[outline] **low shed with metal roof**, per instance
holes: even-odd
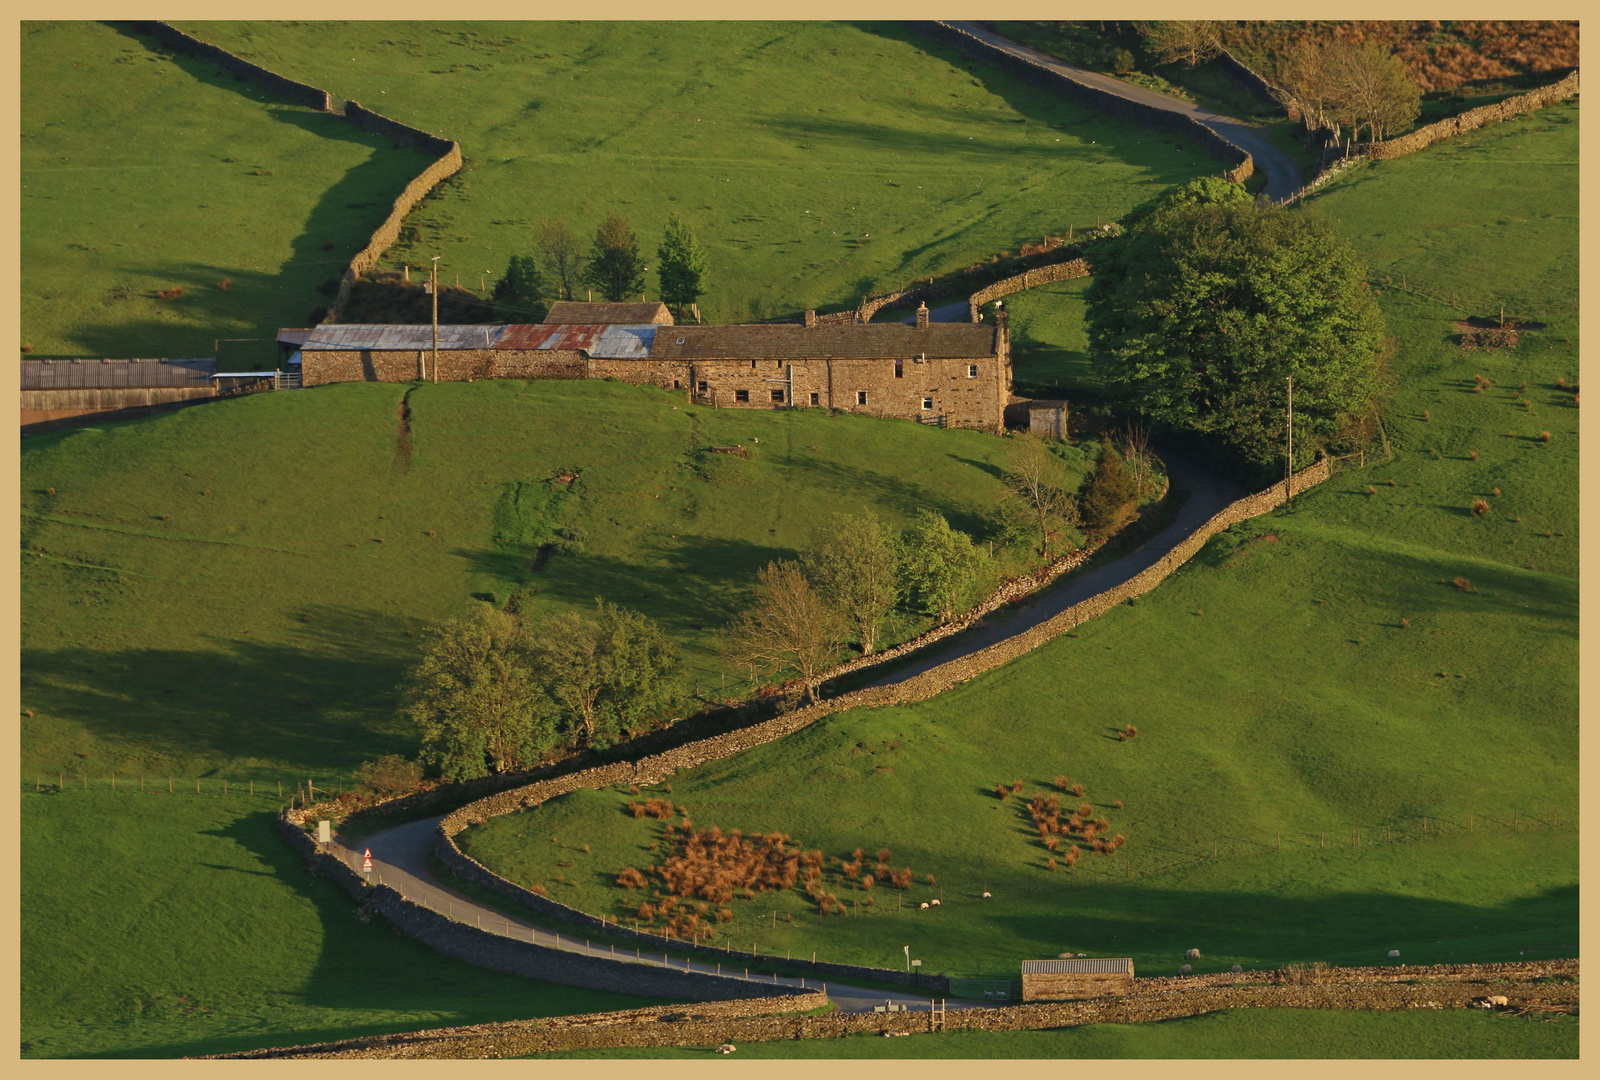
[[[1064,958],[1052,960],[1028,960],[1021,963],[1022,1000],[1026,1002],[1085,998],[1128,993],[1133,989],[1134,970],[1131,958]]]

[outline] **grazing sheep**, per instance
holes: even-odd
[[[1196,948],[1192,948],[1185,951],[1185,958],[1190,959],[1195,959],[1200,957],[1200,951]]]
[[[1188,964],[1184,964],[1179,968],[1178,973],[1179,975],[1186,976],[1192,974],[1192,966]]]
[[[940,906],[942,902],[938,899],[934,899],[930,901],[932,906]]]
[[[1387,955],[1391,958],[1396,958],[1400,956],[1400,951],[1397,949],[1391,949]]]
[[[982,898],[986,899],[990,898],[992,894],[988,891],[984,891],[982,894]]]
[[[730,1043],[724,1043],[718,1047],[716,1052],[720,1054],[730,1054],[736,1051],[736,1047]]]
[[[926,902],[922,902],[920,905],[920,910],[928,910],[930,905]]]
[[[1243,969],[1240,964],[1234,964],[1230,970],[1234,973],[1241,973]]]
[[[1087,954],[1081,953],[1077,954],[1079,958],[1086,958]]]
[[[1493,995],[1486,999],[1489,1006],[1493,1008],[1503,1008],[1508,1006],[1508,1000],[1505,996],[1497,995]]]

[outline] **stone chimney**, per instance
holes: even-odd
[[[929,325],[929,312],[925,302],[921,302],[916,312],[916,327],[919,329],[926,329]]]
[[[804,325],[809,328],[816,327],[818,323],[817,315],[815,309],[807,309],[804,314]]]

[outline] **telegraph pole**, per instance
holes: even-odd
[[[432,258],[431,280],[430,289],[432,295],[433,375],[432,381],[437,384],[438,354],[438,293],[437,264],[440,256],[435,254]]]
[[[1287,377],[1287,446],[1285,492],[1285,498],[1286,504],[1292,496],[1292,477],[1293,471],[1292,456],[1293,440],[1292,375]]]

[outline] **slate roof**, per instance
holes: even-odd
[[[631,325],[595,324],[516,324],[506,326],[494,345],[495,349],[532,350],[581,350],[593,358],[618,359],[644,359],[649,357],[652,343],[661,327],[655,324]]]
[[[391,351],[431,350],[433,346],[432,324],[324,324],[315,328],[301,345],[302,351],[367,350]],[[498,324],[441,324],[438,328],[438,346],[441,350],[482,349],[491,347],[504,328]]]
[[[216,371],[216,359],[126,359],[122,360],[25,360],[21,362],[21,390],[150,388],[207,388],[211,386],[210,376]]]
[[[1086,958],[1082,959],[1026,960],[1021,963],[1021,974],[1133,974],[1133,963],[1131,958]]]
[[[558,301],[553,304],[543,322],[547,324],[672,324],[674,320],[666,304],[659,302],[626,303],[569,301]]]
[[[996,328],[992,325],[965,323],[936,323],[924,328],[901,324],[826,324],[813,327],[791,324],[748,324],[717,326],[676,326],[658,331],[650,356],[657,360],[871,358],[975,358],[996,355]]]

